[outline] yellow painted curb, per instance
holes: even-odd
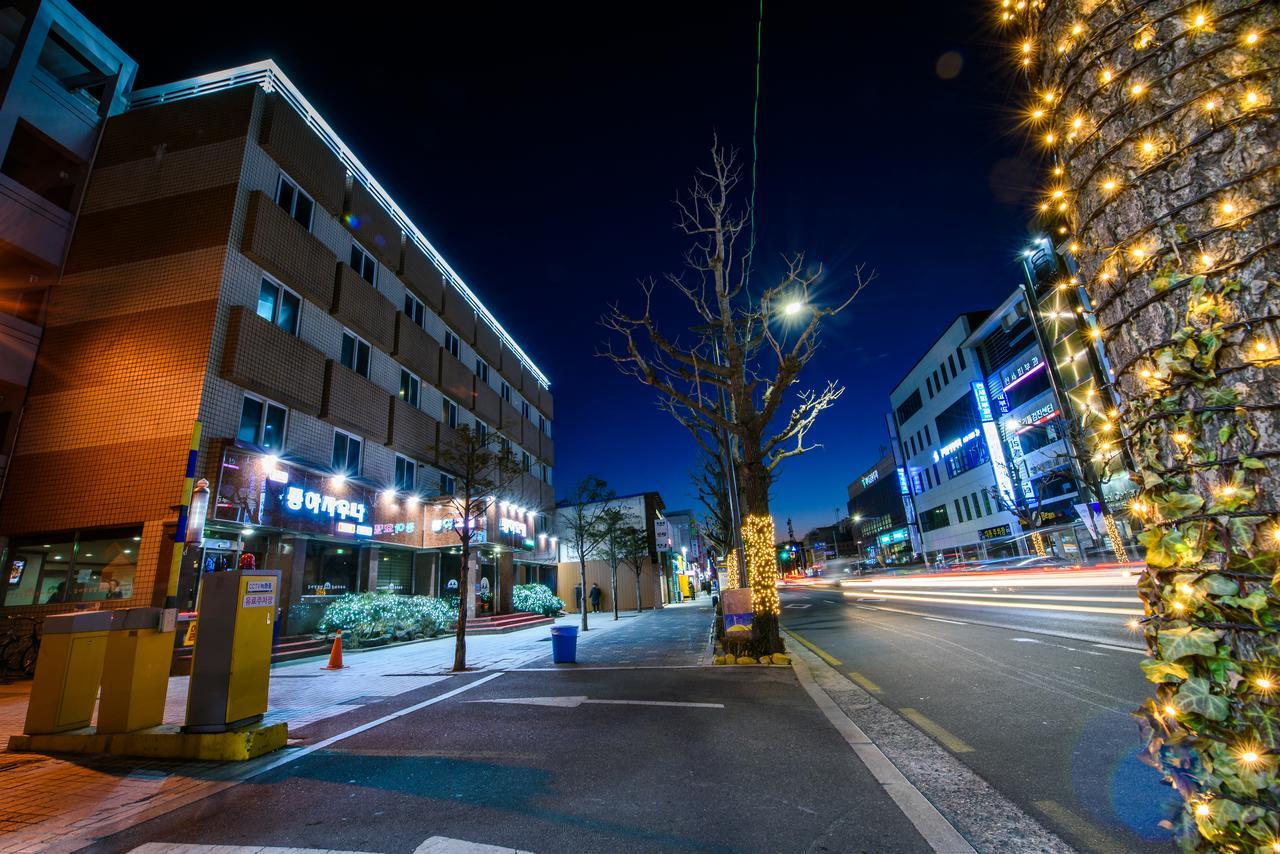
[[[52,735],[15,735],[10,737],[8,747],[9,752],[97,754],[151,758],[205,760],[210,761],[246,761],[284,747],[288,739],[287,724],[281,722],[264,726],[258,725],[222,733],[184,733],[177,726],[168,725],[122,734],[99,734],[91,729]]]

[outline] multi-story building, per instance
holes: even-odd
[[[657,608],[676,599],[672,552],[679,554],[676,530],[664,513],[664,504],[659,492],[645,492],[611,499],[608,506],[620,512],[624,525],[641,529],[647,533],[648,551],[639,572],[640,608]],[[566,604],[566,610],[575,611],[580,607],[582,590],[581,575],[582,568],[574,540],[571,522],[579,506],[563,502],[556,508],[553,529],[556,536],[558,566],[551,587]],[[605,548],[599,547],[588,552],[586,563],[586,590],[596,583],[603,590],[601,610],[611,610],[612,564],[606,559]],[[617,605],[620,610],[636,610],[637,575],[633,567],[620,565],[618,569],[618,586]],[[666,521],[670,539],[660,541],[656,535],[656,522]],[[586,519],[595,513],[603,502],[582,505]]]
[[[541,512],[553,503],[553,399],[545,375],[284,74],[269,61],[132,93],[128,110],[107,118],[61,277],[54,290],[0,509],[0,534],[7,536],[4,607],[49,611],[101,601],[105,606],[162,604],[178,548],[183,563],[179,607],[191,607],[199,573],[252,558],[258,567],[283,570],[284,601],[303,607],[345,590],[435,593],[459,573],[454,518],[438,498],[457,486],[444,452],[463,425],[499,439],[523,464],[524,473],[509,495],[498,496],[480,538],[481,574],[495,592],[543,574],[554,557]],[[203,539],[175,546],[185,475],[207,478],[211,493]]]
[[[126,109],[137,66],[126,54],[71,6],[61,0],[40,0],[0,8],[0,490],[3,494],[7,464],[22,415],[22,409],[41,336],[47,296],[62,267],[75,216],[105,121]]]
[[[852,524],[852,536],[858,547],[858,555],[868,558],[875,558],[882,564],[908,562],[916,552],[913,545],[907,507],[904,502],[908,481],[905,470],[898,467],[893,454],[889,452],[847,486],[847,515]]]
[[[971,332],[988,317],[986,312],[960,314],[892,391],[889,430],[909,490],[911,538],[914,550],[932,560],[954,561],[989,556],[985,542],[992,533],[1015,526],[1015,517],[1002,507],[997,483],[1003,454],[979,362],[964,346]]]

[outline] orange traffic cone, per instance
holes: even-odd
[[[342,631],[338,630],[332,647],[328,665],[321,669],[334,670],[344,669],[342,653]]]

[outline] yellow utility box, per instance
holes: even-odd
[[[158,608],[131,608],[112,612],[102,679],[97,729],[101,733],[125,733],[162,724],[174,643],[173,624],[174,612]]]
[[[108,635],[112,615],[109,610],[49,616],[43,622],[43,634],[23,733],[31,735],[56,733],[88,726],[92,717],[102,675]]]
[[[184,731],[195,733],[221,732],[260,721],[267,708],[269,671],[273,630],[279,598],[280,571],[248,569],[207,573],[202,576],[198,603],[199,629],[194,648]]]

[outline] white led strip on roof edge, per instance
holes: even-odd
[[[376,200],[477,312],[497,333],[501,341],[510,348],[543,386],[549,388],[549,380],[539,369],[412,221],[373,177],[354,154],[272,60],[263,60],[234,68],[134,91],[130,103],[131,110],[210,94],[245,85],[259,85],[268,92],[279,92],[304,118],[330,150],[334,152],[356,180],[365,186]]]

